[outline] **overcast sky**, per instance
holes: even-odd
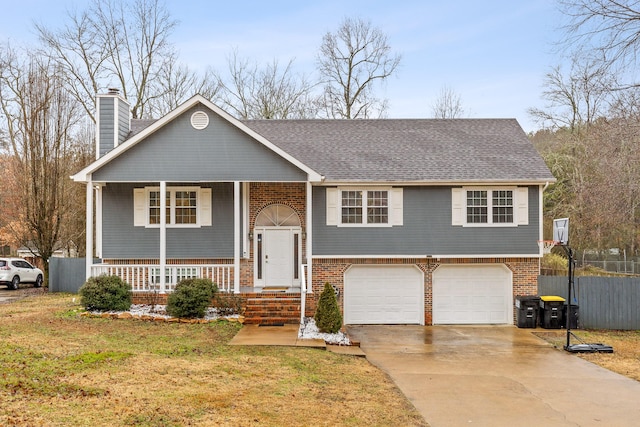
[[[293,58],[296,72],[311,74],[315,68],[315,58],[324,33],[335,30],[344,17],[361,17],[369,20],[387,34],[392,49],[402,55],[401,67],[380,92],[390,101],[389,118],[432,117],[432,106],[445,85],[461,96],[465,116],[475,118],[516,118],[527,132],[538,128],[526,112],[528,108],[545,106],[540,96],[544,74],[561,60],[554,52],[553,45],[561,37],[558,29],[561,18],[553,0],[458,0],[444,1],[440,0],[390,1],[361,0],[312,2],[275,0],[226,2],[211,0],[166,0],[172,16],[180,22],[172,38],[179,50],[182,61],[195,68],[213,67],[219,70],[226,70],[226,59],[235,47],[240,56],[265,62],[276,59],[283,65]],[[53,29],[61,26],[69,9],[86,7],[86,0],[21,0],[6,1],[0,14],[0,41],[10,40],[14,44],[35,42],[32,23],[37,21]]]

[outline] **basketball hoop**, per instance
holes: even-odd
[[[544,255],[545,254],[549,254],[554,246],[560,243],[560,242],[553,240],[538,240],[538,243]]]

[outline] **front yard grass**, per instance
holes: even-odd
[[[576,353],[577,356],[610,370],[633,379],[640,381],[640,331],[594,330],[571,330],[580,340],[586,343],[600,343],[612,346],[614,353]],[[566,340],[566,330],[536,332],[536,334],[551,343],[557,348],[563,350]],[[571,336],[571,344],[578,344],[581,342]]]
[[[46,294],[0,305],[0,425],[87,426],[111,425],[152,426],[218,425],[223,426],[362,426],[426,426],[426,422],[386,376],[364,359],[314,349],[279,347],[246,347],[225,345],[242,326],[224,321],[202,324],[165,323],[81,317],[77,296],[61,294]]]

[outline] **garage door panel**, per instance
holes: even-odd
[[[345,324],[423,324],[424,305],[423,300],[423,273],[414,266],[386,266],[358,265],[350,268],[345,274],[344,306]]]
[[[449,266],[441,266],[433,273],[433,324],[499,324],[512,323],[512,287],[510,270],[499,264],[465,266],[461,265]]]

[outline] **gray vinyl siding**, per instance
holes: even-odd
[[[114,119],[115,103],[116,98],[112,97],[98,97],[99,107],[99,158],[114,148],[114,127],[115,123]]]
[[[326,187],[313,187],[313,255],[319,256],[328,255],[408,255],[412,256],[437,255],[457,256],[462,255],[521,255],[538,253],[539,219],[539,187],[532,185],[529,189],[529,224],[525,226],[511,227],[470,227],[452,226],[451,187],[405,187],[403,191],[403,226],[385,227],[339,227],[326,225]]]
[[[103,191],[103,258],[159,258],[159,228],[133,227],[133,184],[108,184]],[[167,228],[167,258],[233,258],[233,183],[216,183],[199,186],[212,188],[212,226],[196,228]],[[134,187],[143,187],[144,183]]]
[[[306,173],[249,136],[202,105],[198,105],[168,123],[153,134],[104,166],[93,174],[94,181],[119,182],[157,182],[161,180],[172,182],[229,181],[265,181],[304,182],[307,178]],[[198,110],[207,112],[210,120],[209,124],[204,130],[195,130],[190,123],[191,115]]]
[[[121,144],[127,137],[130,131],[130,117],[129,104],[123,100],[117,97],[117,101],[119,105],[118,112],[118,144]]]

